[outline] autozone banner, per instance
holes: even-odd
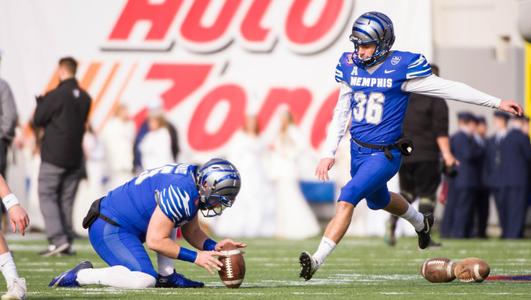
[[[15,95],[22,122],[28,122],[35,106],[34,96],[57,85],[55,70],[59,57],[72,55],[81,62],[77,77],[93,98],[90,123],[98,130],[104,127],[117,103],[126,103],[138,123],[145,117],[149,103],[160,102],[179,131],[182,148],[190,153],[210,153],[222,150],[242,125],[246,114],[257,114],[262,130],[267,130],[280,106],[287,105],[303,130],[304,138],[316,149],[322,142],[338,93],[334,78],[334,69],[341,52],[353,50],[348,38],[353,20],[363,12],[377,10],[388,14],[395,23],[396,49],[421,52],[431,59],[431,2],[424,0],[357,0],[118,0],[1,0],[0,5],[0,48],[3,52],[1,74],[11,85]]]

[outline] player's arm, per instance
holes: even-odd
[[[9,220],[11,224],[12,230],[15,233],[18,227],[19,232],[23,235],[25,234],[25,230],[29,224],[29,218],[26,211],[22,207],[19,203],[19,201],[15,195],[11,191],[5,180],[1,174],[0,176],[0,196],[5,207],[8,212],[9,216]]]
[[[221,256],[221,252],[211,251],[202,251],[198,252],[182,247],[173,241],[170,237],[171,232],[174,227],[174,222],[167,217],[161,209],[157,206],[150,220],[146,236],[146,244],[148,248],[168,257],[190,262],[206,269],[211,273],[215,270],[219,270],[222,264],[215,256]]]
[[[445,99],[452,100],[499,109],[516,115],[521,115],[523,111],[522,107],[519,104],[512,100],[502,100],[498,98],[482,92],[471,87],[463,83],[449,80],[441,78],[435,75],[430,75],[425,77],[418,77],[405,81],[402,86],[402,90],[407,92],[420,94],[437,97]]]
[[[201,228],[199,223],[197,215],[192,221],[182,226],[182,230],[183,236],[186,240],[190,244],[197,249],[203,250],[210,251],[214,250],[219,251],[224,247],[230,244],[232,246],[236,248],[242,248],[246,247],[246,244],[227,239],[217,242],[210,238],[208,236]]]
[[[335,161],[334,157],[341,140],[344,136],[348,127],[350,119],[350,110],[352,98],[352,90],[348,84],[341,80],[340,85],[339,98],[333,113],[333,117],[328,128],[325,142],[322,151],[321,158],[316,169],[315,175],[321,180],[329,180],[328,173]]]

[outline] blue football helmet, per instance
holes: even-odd
[[[196,181],[200,197],[199,203],[199,207],[204,217],[209,217],[221,215],[224,209],[232,206],[240,189],[241,183],[240,174],[234,165],[228,161],[223,159],[215,158],[210,160],[198,169],[196,177]]]
[[[363,14],[357,19],[355,21],[352,27],[352,34],[350,35],[350,39],[354,44],[355,50],[352,57],[355,62],[366,67],[372,66],[385,59],[391,48],[395,40],[393,25],[391,19],[384,14],[379,12],[368,12]],[[361,59],[358,56],[358,50],[360,45],[372,44],[371,43],[376,44],[376,49],[373,55],[369,58]]]

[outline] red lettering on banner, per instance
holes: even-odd
[[[287,105],[294,118],[294,121],[298,124],[302,119],[312,100],[312,95],[310,91],[304,88],[298,88],[293,90],[282,88],[274,88],[270,90],[258,115],[259,128],[266,128],[280,105]]]
[[[148,79],[164,79],[173,81],[172,87],[162,94],[161,96],[164,102],[164,108],[167,110],[171,109],[183,100],[202,85],[205,81],[209,73],[213,66],[209,64],[193,64],[153,64],[146,77]]]
[[[326,98],[318,112],[316,116],[312,127],[311,134],[311,145],[317,150],[324,139],[326,134],[327,127],[332,118],[334,109],[336,105],[339,94],[339,90],[336,90]]]
[[[177,12],[184,0],[167,0],[159,4],[154,4],[149,0],[129,0],[122,12],[109,37],[110,40],[124,40],[128,39],[135,25],[140,21],[151,21],[151,26],[144,40],[161,40],[165,38]]]
[[[211,0],[195,0],[192,5],[192,6],[180,28],[181,33],[184,38],[191,42],[198,43],[203,43],[212,42],[220,38],[223,34],[227,32],[229,26],[242,0],[226,0],[215,22],[208,26],[209,27],[202,25],[202,19],[208,6],[211,4]]]
[[[272,1],[270,0],[257,0],[253,2],[248,11],[240,26],[240,30],[242,37],[248,41],[255,43],[262,42],[266,40],[267,36],[270,32],[270,29],[264,28],[260,24]]]
[[[344,1],[340,0],[327,0],[324,8],[323,8],[319,18],[313,25],[309,26],[304,24],[304,16],[311,2],[307,0],[294,0],[288,15],[286,22],[286,26],[285,30],[287,38],[292,42],[298,44],[309,44],[315,42],[324,36],[329,32],[339,18]]]
[[[240,86],[233,84],[227,84],[216,88],[206,95],[196,109],[190,121],[188,132],[188,137],[189,145],[195,150],[204,151],[216,149],[226,143],[230,138],[243,124],[245,116],[246,99],[246,95],[244,91]],[[229,102],[229,111],[217,130],[213,133],[207,133],[206,124],[214,108],[223,101]]]

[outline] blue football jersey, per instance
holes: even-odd
[[[432,75],[431,67],[423,55],[400,51],[392,51],[379,67],[371,74],[362,66],[356,65],[352,58],[352,52],[343,53],[336,68],[335,75],[336,81],[348,84],[353,90],[351,105],[352,119],[350,131],[352,137],[363,142],[381,145],[393,144],[402,136],[402,125],[406,111],[409,97],[409,93],[402,91],[401,86],[407,80]]]
[[[150,219],[157,205],[170,220],[178,227],[192,220],[197,215],[199,195],[195,184],[194,175],[197,166],[184,164],[169,164],[162,167],[145,171],[125,184],[109,192],[101,204],[101,213],[114,220],[122,227],[145,236]]]

